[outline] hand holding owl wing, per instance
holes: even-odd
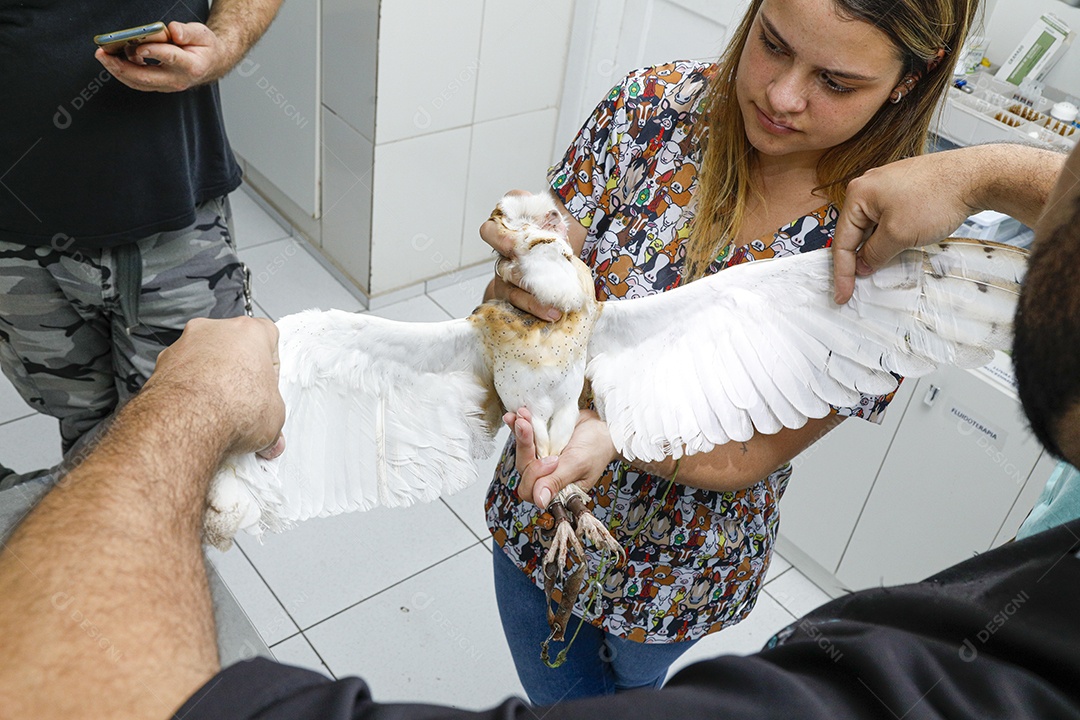
[[[307,311],[279,320],[280,390],[286,404],[286,453],[270,461],[251,454],[231,458],[213,480],[207,524],[207,541],[227,547],[236,530],[279,530],[301,520],[382,505],[399,506],[430,500],[472,484],[478,475],[474,458],[490,456],[499,408],[490,406],[490,375],[475,328],[467,319],[428,324],[396,322],[373,316],[331,310],[327,312]]]
[[[897,387],[893,374],[921,377],[943,364],[969,368],[988,363],[995,349],[1008,349],[1012,335],[1012,320],[1026,264],[1026,251],[983,241],[952,240],[903,252],[872,275],[857,278],[853,299],[839,307],[833,301],[831,251],[827,249],[780,259],[746,263],[666,293],[635,300],[606,303],[590,340],[588,370],[597,409],[607,422],[616,447],[628,459],[652,461],[705,451],[732,440],[748,440],[754,432],[772,434],[829,414],[831,406],[857,405],[862,394],[886,394]]]

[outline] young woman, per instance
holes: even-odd
[[[549,177],[551,190],[567,211],[571,242],[593,269],[598,298],[609,301],[654,294],[743,262],[819,249],[831,243],[847,184],[870,169],[921,153],[934,112],[950,80],[952,62],[975,15],[977,0],[754,0],[723,57],[716,63],[677,62],[633,72],[600,103]],[[878,421],[891,397],[864,396],[860,403],[804,426],[683,458],[676,473],[675,461],[630,464],[619,458],[597,413],[584,410],[571,443],[558,458],[536,459],[527,417],[510,417],[515,432],[488,493],[488,522],[495,541],[495,581],[503,624],[523,686],[536,704],[662,683],[669,665],[697,639],[741,621],[753,608],[769,564],[778,524],[777,504],[791,475],[790,459],[849,416]],[[595,513],[627,550],[627,563],[606,575],[596,598],[584,593],[573,612],[586,620],[562,668],[551,670],[540,660],[540,645],[548,635],[540,560],[545,548],[534,523],[542,508],[552,495],[543,480],[558,471],[561,485],[573,480],[594,484]],[[521,290],[496,278],[487,292],[543,316],[546,312]],[[480,233],[499,250],[501,246],[488,225]],[[662,377],[665,368],[641,367],[641,374]],[[565,637],[572,638],[578,622],[572,620]]]

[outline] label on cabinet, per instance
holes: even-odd
[[[1016,399],[1017,382],[1010,356],[1000,351],[996,351],[994,358],[990,363],[974,371],[985,379],[995,382],[1000,389],[1005,389],[1010,396]]]
[[[974,435],[981,439],[990,441],[992,444],[1000,446],[1004,444],[1007,434],[1004,430],[957,403],[949,404],[946,415],[956,420],[957,424],[957,431],[962,435],[967,436]]]

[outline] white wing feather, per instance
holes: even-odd
[[[972,368],[989,362],[995,349],[1006,349],[1011,341],[1013,312],[1026,265],[1024,250],[978,241],[952,240],[933,246],[908,250],[871,276],[857,278],[854,296],[844,307],[832,302],[832,258],[830,249],[775,260],[746,263],[672,291],[640,299],[606,303],[590,340],[588,373],[599,413],[606,419],[616,448],[627,458],[651,461],[705,451],[731,440],[746,441],[756,432],[771,434],[828,415],[831,406],[852,406],[862,394],[886,394],[897,387],[893,374],[921,376],[944,364]]]
[[[430,323],[397,322],[373,316],[334,311],[307,311],[279,320],[280,389],[288,412],[283,432],[288,446],[282,457],[269,461],[250,455],[231,458],[215,478],[210,505],[225,516],[217,518],[220,530],[208,523],[207,540],[225,546],[237,529],[279,531],[300,520],[381,506],[405,506],[459,490],[477,480],[476,458],[490,456],[495,429],[482,416],[492,382],[477,331],[467,319]]]

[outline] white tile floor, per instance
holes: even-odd
[[[246,535],[226,554],[210,550],[211,560],[277,658],[337,677],[356,674],[368,680],[377,700],[437,702],[468,708],[489,707],[510,694],[522,694],[499,623],[491,578],[491,545],[483,515],[484,484],[479,483],[450,498],[407,510],[382,510],[311,521],[283,535],[269,536],[263,544]],[[242,190],[231,197],[240,256],[252,269],[259,313],[272,318],[311,307],[360,310],[360,302]],[[828,600],[828,596],[783,558],[776,556],[757,606],[745,622],[700,641],[675,666],[724,653],[746,654],[756,651],[772,634],[809,610]],[[21,472],[47,466],[59,461],[59,437],[54,421],[32,413],[4,379],[0,384],[0,461]],[[436,290],[378,309],[378,315],[399,320],[432,321],[467,315],[478,302],[487,279],[474,277],[457,282],[431,283]],[[487,460],[480,477],[490,477],[497,458]]]

